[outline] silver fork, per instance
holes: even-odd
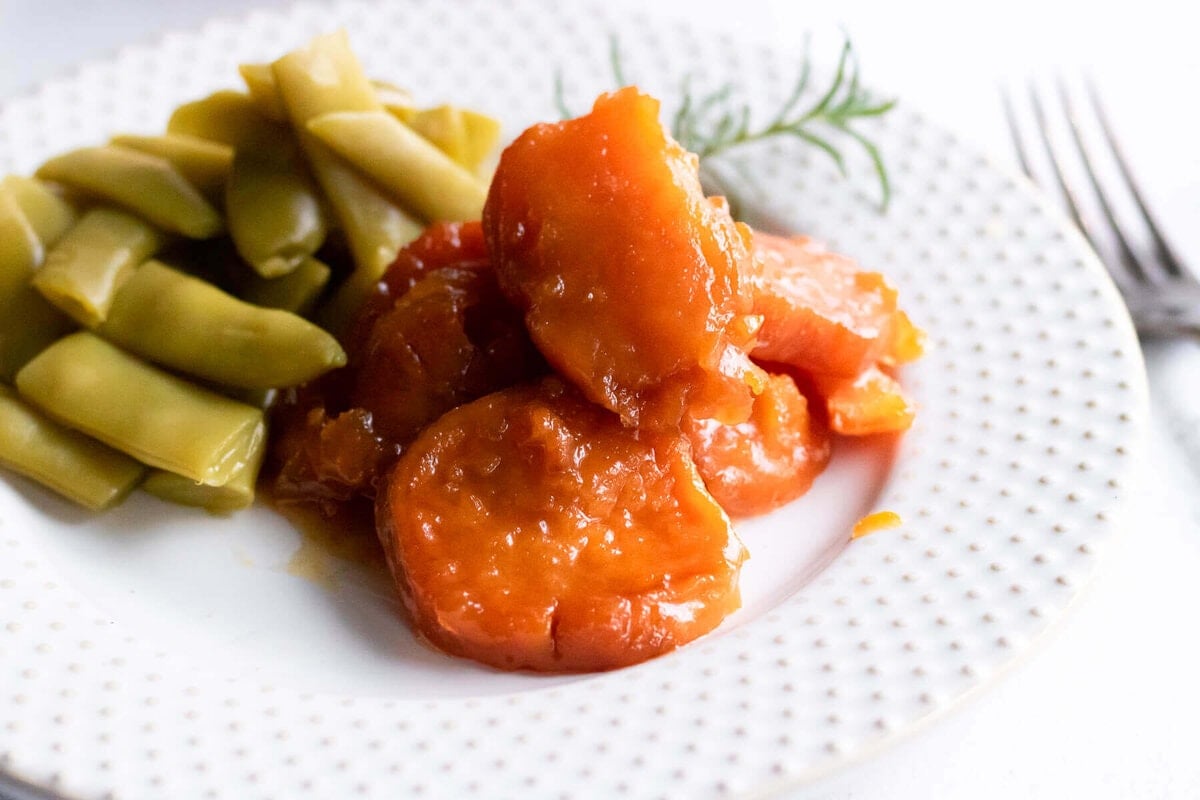
[[[1086,123],[1069,88],[1060,80],[1055,87],[1061,124],[1055,127],[1035,85],[1028,88],[1033,124],[1050,180],[1037,178],[1035,151],[1027,145],[1011,96],[1002,90],[1004,110],[1022,171],[1035,183],[1056,187],[1072,219],[1101,258],[1123,296],[1139,333],[1146,337],[1200,334],[1200,282],[1175,253],[1150,209],[1091,81],[1084,85],[1092,128],[1098,130],[1107,152],[1102,153],[1084,132]],[[1089,185],[1090,191],[1080,190],[1079,182]],[[1104,172],[1102,161],[1115,168]],[[1116,192],[1125,193],[1122,205]],[[1066,135],[1054,136],[1065,129]]]

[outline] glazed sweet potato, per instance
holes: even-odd
[[[347,341],[350,366],[329,374],[316,383],[287,393],[273,414],[272,493],[279,502],[316,503],[331,515],[338,505],[358,496],[374,497],[379,476],[425,426],[455,406],[544,373],[548,369],[526,333],[520,313],[503,298],[488,260],[478,223],[435,225],[402,251],[360,313]]]
[[[915,412],[913,406],[897,380],[873,364],[853,378],[823,378],[817,382],[826,403],[831,429],[838,433],[855,436],[900,432],[908,429],[914,420]]]
[[[353,353],[360,349],[362,339],[368,336],[378,317],[389,309],[427,274],[438,269],[453,267],[460,269],[491,270],[491,265],[480,221],[463,222],[440,222],[432,224],[416,239],[401,249],[356,315],[345,345],[348,351]]]
[[[505,669],[556,671],[604,670],[636,663],[672,649],[709,631],[740,604],[737,582],[744,551],[725,514],[705,490],[690,459],[688,446],[678,431],[654,433],[625,428],[615,415],[590,403],[556,377],[537,385],[505,390],[453,410],[429,427],[400,459],[377,500],[377,526],[403,600],[419,631],[441,649]]]
[[[831,447],[829,433],[822,421],[809,413],[808,401],[790,376],[772,374],[763,392],[756,398],[751,418],[742,424],[725,425],[713,420],[685,420],[684,431],[692,445],[695,463],[706,486],[720,505],[732,516],[750,516],[765,513],[804,494],[828,463]]]
[[[755,324],[748,317],[751,301],[739,275],[747,258],[748,229],[733,222],[723,201],[706,199],[699,184],[697,160],[669,137],[658,120],[659,102],[628,88],[599,98],[588,116],[529,128],[502,154],[483,213],[484,232],[504,291],[524,312],[531,337],[550,363],[594,402],[618,413],[628,425],[672,429],[686,413],[733,423],[745,420],[765,377],[744,353]]]
[[[430,271],[377,318],[355,354],[355,375],[350,404],[371,412],[375,433],[398,446],[406,445],[427,425],[447,411],[470,400],[541,374],[546,368],[524,329],[520,314],[502,297],[491,269],[451,267]]]
[[[790,365],[814,374],[852,378],[876,362],[895,364],[912,360],[921,354],[919,335],[897,305],[897,293],[880,274],[863,270],[853,260],[829,251],[808,237],[782,237],[756,232],[752,235],[754,256],[748,275],[754,293],[754,311],[764,317],[752,355],[757,359]]]

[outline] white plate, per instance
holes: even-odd
[[[108,515],[88,518],[18,478],[0,483],[0,771],[14,781],[79,797],[348,797],[352,796],[703,797],[769,792],[865,752],[947,707],[1008,663],[1072,600],[1110,533],[1141,449],[1147,409],[1140,350],[1116,292],[1084,246],[1023,187],[918,115],[902,109],[871,129],[892,168],[896,196],[886,216],[878,212],[869,170],[858,160],[847,183],[822,158],[783,142],[750,155],[747,165],[761,178],[759,211],[779,225],[811,233],[890,276],[914,319],[930,332],[930,352],[904,375],[920,406],[919,419],[889,465],[873,447],[844,446],[809,497],[741,528],[753,555],[743,577],[746,608],[711,637],[646,665],[599,676],[555,678],[497,673],[423,649],[397,619],[388,583],[378,572],[324,556],[293,575],[300,534],[265,508],[218,521],[140,497]],[[318,32],[344,24],[370,73],[414,88],[421,102],[456,101],[497,113],[512,134],[531,121],[552,117],[553,75],[562,66],[575,108],[609,84],[606,30],[620,34],[628,74],[669,101],[685,72],[710,87],[732,76],[760,110],[772,108],[789,90],[796,63],[784,54],[608,11],[603,4],[487,3],[299,6],[204,27],[84,68],[0,109],[0,172],[27,171],[50,154],[122,131],[158,131],[172,106],[217,88],[236,85],[237,62],[269,59]],[[846,546],[848,526],[873,507],[896,510],[905,524]]]

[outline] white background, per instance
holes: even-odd
[[[1200,484],[1200,448],[1178,440],[1200,441],[1200,383],[1200,344],[1180,342],[1146,347],[1155,411],[1154,437],[1143,489],[1125,532],[1109,548],[1079,602],[1017,666],[948,714],[883,751],[789,794],[788,798],[979,798],[1200,798],[1200,653],[1196,619],[1200,606],[1200,519],[1194,497]],[[857,46],[866,80],[961,135],[1005,166],[1013,163],[999,100],[1000,85],[1023,97],[1030,80],[1043,87],[1057,74],[1073,82],[1085,74],[1092,76],[1175,243],[1193,264],[1200,265],[1200,130],[1200,49],[1194,43],[1198,22],[1179,0],[1147,0],[1119,4],[1023,0],[988,2],[832,2],[660,2],[661,14],[690,14],[703,24],[798,46],[805,29],[815,30],[819,41],[832,41],[841,26]],[[279,0],[175,0],[171,2],[36,0],[0,0],[0,100],[67,71],[77,62],[109,55],[122,45],[151,39],[164,31],[195,26],[209,16],[242,13],[252,7],[283,6]]]

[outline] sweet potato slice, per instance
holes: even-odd
[[[501,668],[547,671],[603,670],[636,663],[670,650],[709,631],[740,604],[737,580],[744,551],[726,516],[702,485],[680,433],[637,431],[624,427],[615,415],[592,404],[555,377],[536,385],[504,390],[451,411],[427,429],[398,462],[377,500],[377,527],[401,595],[420,633],[443,650]]]
[[[808,401],[790,376],[772,374],[763,392],[756,398],[751,418],[742,424],[725,425],[713,420],[686,420],[683,428],[692,445],[697,469],[714,498],[732,516],[749,516],[765,513],[804,494],[829,461],[831,449],[829,433],[824,424],[809,413]]]
[[[547,369],[524,329],[520,314],[503,298],[491,270],[452,267],[431,271],[402,296],[392,308],[379,315],[355,355],[355,378],[350,403],[371,412],[375,433],[396,445],[405,446],[427,425],[455,406],[543,373]]]
[[[466,269],[490,270],[491,266],[481,225],[478,221],[463,222],[440,222],[432,224],[416,239],[401,249],[357,314],[346,344],[347,350],[351,353],[359,348],[361,340],[369,333],[377,318],[392,306],[430,272],[447,267]]]
[[[911,427],[916,411],[898,381],[876,366],[871,366],[853,378],[824,378],[817,381],[818,389],[825,398],[831,429],[841,434],[857,436],[904,431]]]
[[[898,308],[896,292],[879,273],[865,271],[853,260],[829,251],[808,237],[782,237],[756,232],[753,238],[754,259],[748,276],[754,292],[754,311],[764,318],[752,354],[756,359],[787,364],[817,375],[854,377],[876,361],[892,364],[912,360],[921,354],[919,332]]]
[[[751,301],[739,274],[748,256],[749,229],[734,222],[723,201],[706,199],[699,183],[697,160],[668,136],[658,120],[659,102],[630,88],[600,97],[586,117],[529,128],[502,154],[483,213],[484,232],[505,293],[524,310],[531,337],[552,365],[594,401],[619,414],[628,425],[674,428],[685,413],[735,423],[748,418],[752,399],[765,377],[748,359],[744,349],[753,326],[745,324]]]
[[[459,404],[543,374],[547,367],[526,333],[521,314],[502,296],[485,252],[479,224],[435,225],[399,255],[362,311],[347,343],[351,365],[299,390],[287,393],[273,414],[275,440],[272,448],[273,494],[277,501],[316,503],[331,515],[339,505],[357,496],[374,497],[379,476],[426,425]]]

